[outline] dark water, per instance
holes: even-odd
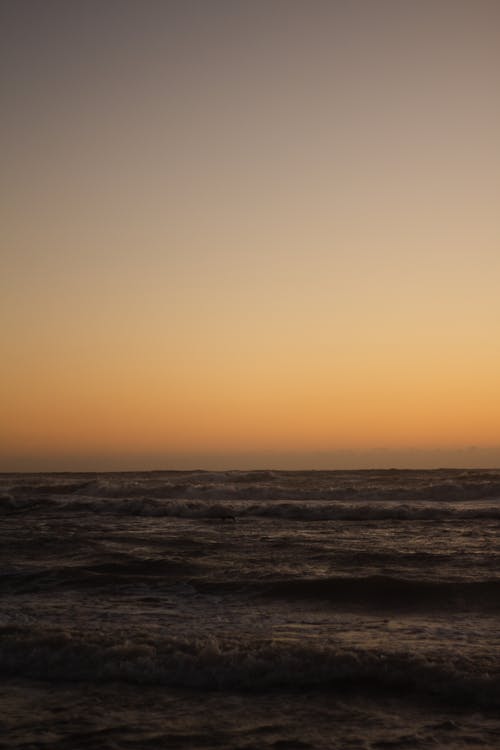
[[[500,471],[441,471],[305,472],[162,472],[111,474],[0,475],[1,546],[0,551],[0,748],[361,748],[500,748]]]

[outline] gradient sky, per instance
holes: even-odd
[[[500,465],[500,8],[498,0],[58,0],[0,0],[2,178],[0,218],[2,229],[0,470],[271,466],[348,468],[359,466]]]

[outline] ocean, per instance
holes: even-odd
[[[80,474],[0,474],[0,748],[47,749],[204,748],[253,749],[500,748],[500,470],[440,470],[426,471],[174,471]]]

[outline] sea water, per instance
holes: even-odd
[[[242,748],[500,748],[500,471],[471,470],[391,471],[258,471],[0,475],[0,748]]]

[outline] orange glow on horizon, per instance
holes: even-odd
[[[224,456],[236,467],[241,455],[289,454],[306,463],[311,452],[381,451],[414,453],[475,446],[488,457],[500,445],[499,244],[500,102],[495,95],[500,59],[500,9],[486,0],[473,3],[403,4],[384,2],[362,2],[356,13],[349,3],[289,3],[285,23],[272,4],[246,4],[244,14],[206,4],[190,12],[180,3],[152,4],[148,12],[124,1],[119,24],[111,8],[88,6],[62,13],[57,4],[30,8],[30,19],[13,7],[4,31],[5,69],[0,137],[6,158],[2,199],[1,359],[0,470],[35,467],[50,454],[53,467],[73,465],[67,456],[116,457],[123,469],[147,455]]]

